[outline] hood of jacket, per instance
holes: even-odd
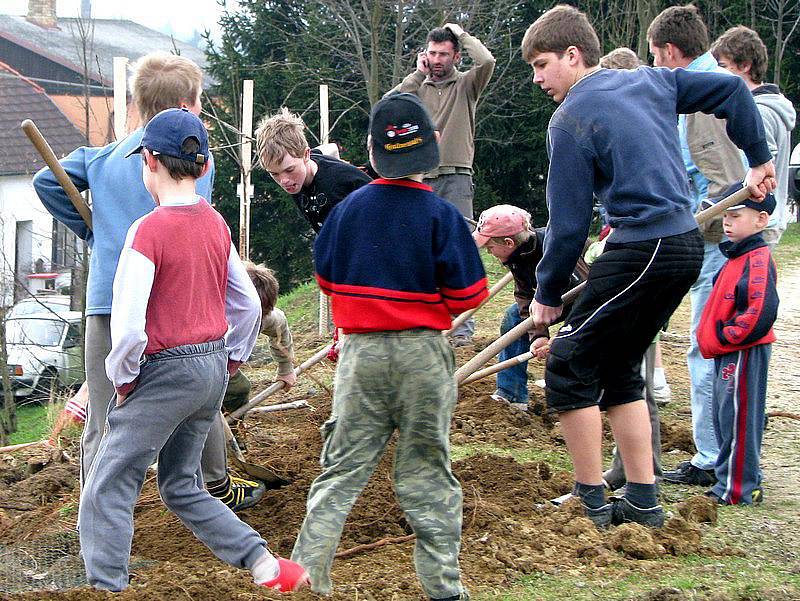
[[[796,120],[796,112],[791,102],[785,96],[781,94],[778,87],[773,84],[765,84],[756,88],[752,91],[755,102],[760,105],[768,107],[775,112],[785,125],[787,129],[791,131],[795,126]]]

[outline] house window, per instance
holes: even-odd
[[[52,249],[52,269],[70,268],[77,266],[81,260],[81,254],[82,244],[80,239],[70,230],[60,222],[53,220]]]

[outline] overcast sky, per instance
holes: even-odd
[[[207,28],[216,33],[218,16],[222,11],[217,0],[135,0],[123,2],[119,0],[91,0],[92,16],[96,18],[118,18],[131,20],[157,30],[170,32],[180,39],[189,39],[195,29],[201,31]],[[0,12],[5,14],[20,15],[26,14],[28,9],[28,0],[0,0]],[[79,15],[81,0],[57,0],[56,7],[58,17],[74,17]],[[236,0],[226,0],[229,7],[236,5]]]

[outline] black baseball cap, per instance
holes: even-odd
[[[418,96],[407,93],[397,93],[384,98],[374,105],[370,118],[370,131],[373,166],[380,175],[387,178],[400,178],[419,173],[427,173],[439,166],[439,151],[435,136],[435,128],[427,111]]]
[[[777,202],[775,196],[770,192],[761,202],[748,198],[736,205],[726,209],[730,211],[746,208],[751,208],[759,212],[765,212],[770,215],[773,213],[776,208]],[[744,182],[732,185],[718,197],[710,199],[705,203],[709,206],[716,204],[740,190],[744,187]]]
[[[145,148],[155,154],[160,154],[202,165],[206,163],[209,158],[208,135],[206,129],[200,119],[185,108],[171,108],[160,112],[151,119],[146,125],[143,133],[141,145],[127,154],[126,157],[139,153]],[[189,138],[195,138],[199,144],[199,149],[197,153],[187,153],[183,151],[183,145]]]

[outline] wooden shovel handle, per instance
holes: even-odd
[[[58,160],[49,144],[33,121],[28,118],[21,123],[21,128],[44,160],[47,166],[51,169],[70,200],[90,230],[92,229],[92,214],[90,209],[72,181]]]

